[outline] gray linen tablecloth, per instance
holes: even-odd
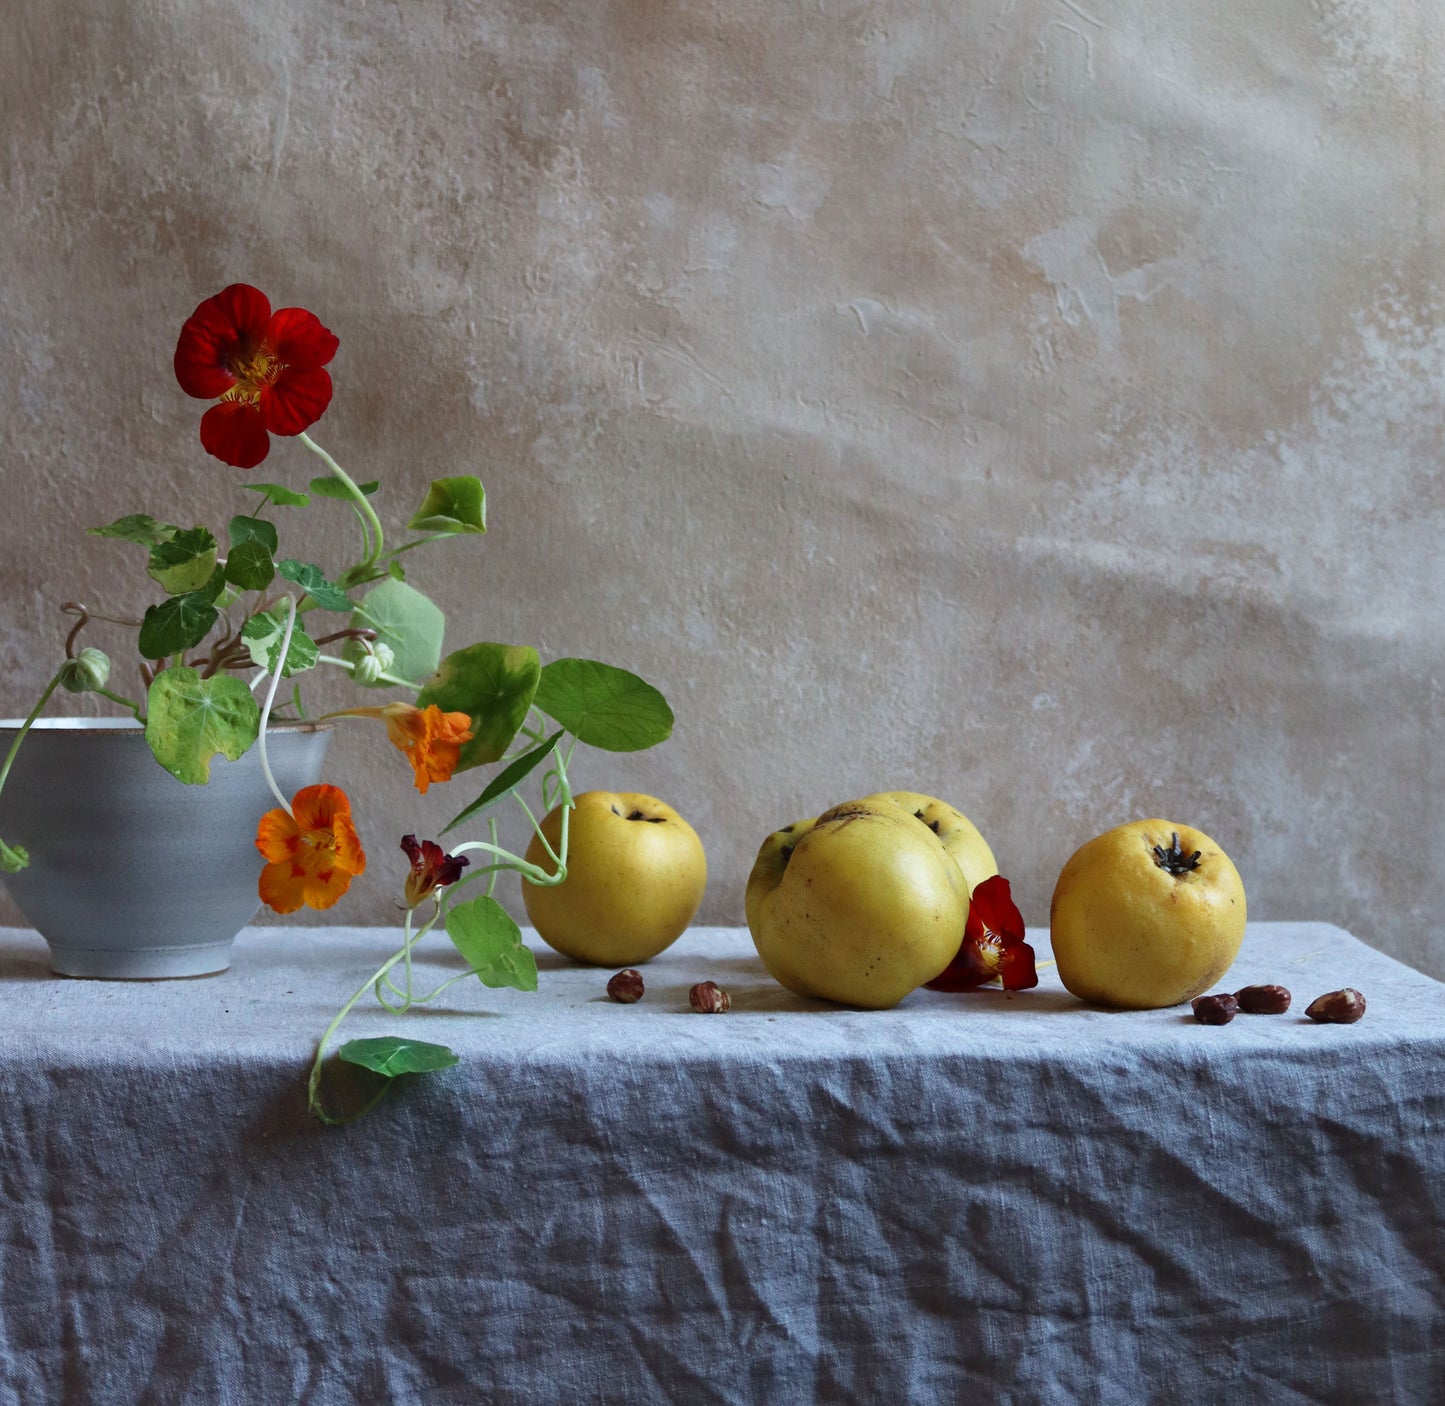
[[[331,1130],[307,1120],[301,1087],[317,1034],[397,938],[379,930],[251,929],[240,937],[231,973],[197,981],[118,985],[54,979],[34,934],[0,930],[0,1400],[19,1403],[680,1402],[1429,1402],[1445,1397],[1445,989],[1324,924],[1253,924],[1228,986],[1281,981],[1296,993],[1294,1012],[1202,1028],[1182,1010],[1117,1014],[1080,1006],[1047,970],[1033,993],[915,994],[893,1013],[855,1013],[793,998],[765,977],[745,932],[699,928],[646,968],[647,998],[630,1008],[604,1000],[605,971],[572,967],[541,949],[541,991],[532,995],[459,983],[441,1009],[396,1018],[363,1006],[342,1037],[396,1032],[452,1045],[464,1063],[400,1088],[362,1123]],[[1355,1027],[1316,1027],[1301,1015],[1309,998],[1347,983],[1365,991],[1370,1011]],[[732,993],[730,1015],[690,1013],[687,986],[710,976]],[[442,976],[458,962],[439,937],[430,966]]]

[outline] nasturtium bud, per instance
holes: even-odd
[[[353,678],[359,685],[374,686],[381,682],[381,675],[389,670],[395,659],[393,648],[383,642],[375,642],[353,639],[348,641],[343,653],[345,658],[353,664]]]
[[[78,694],[105,688],[110,675],[111,662],[105,652],[93,647],[85,647],[78,657],[66,660],[60,671],[60,684],[67,691]]]

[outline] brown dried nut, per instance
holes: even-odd
[[[701,1013],[724,1013],[730,1010],[731,1002],[728,993],[713,981],[709,980],[693,985],[689,991],[689,1000],[692,1010]]]
[[[1361,1019],[1366,1009],[1365,998],[1356,988],[1345,988],[1321,995],[1308,1006],[1305,1014],[1316,1023],[1354,1023]]]
[[[643,979],[637,970],[630,968],[616,972],[607,983],[607,994],[615,1002],[625,1004],[635,1003],[643,997],[645,989]]]
[[[1286,1012],[1291,1005],[1292,997],[1289,989],[1277,984],[1259,984],[1245,987],[1234,994],[1240,1012],[1252,1014],[1277,1014]]]
[[[1233,1019],[1239,1008],[1236,998],[1231,993],[1218,993],[1197,997],[1191,1003],[1195,1019],[1200,1023],[1210,1025],[1222,1025],[1228,1023]]]

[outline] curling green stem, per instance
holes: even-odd
[[[257,743],[259,759],[264,778],[282,808],[288,815],[292,814],[291,805],[281,791],[269,765],[266,748],[266,739],[269,721],[278,685],[283,674],[296,619],[296,600],[288,594],[285,598],[288,610],[287,620],[275,665],[261,713]]]
[[[21,744],[59,685],[64,666],[61,667],[45,688],[36,704],[24,721],[9,749],[0,770],[0,791],[3,788]],[[0,851],[14,863],[23,868],[26,861],[0,839]]]
[[[126,708],[132,712],[138,722],[144,724],[147,720],[140,704],[105,688],[99,688],[92,690],[110,701]]]
[[[303,431],[298,437],[305,446],[323,460],[332,474],[347,490],[354,502],[362,524],[364,559],[360,565],[364,571],[374,567],[383,550],[384,536],[382,525],[367,497],[350,477],[323,448],[318,445]]]
[[[357,1002],[399,962],[409,958],[411,949],[432,927],[431,921],[413,935],[411,928],[411,912],[407,911],[405,922],[403,947],[395,953],[370,977],[358,988],[343,1006],[322,1036],[308,1079],[308,1110],[324,1123],[335,1126],[355,1121],[371,1110],[387,1092],[393,1081],[387,1080],[375,1096],[357,1112],[339,1117],[328,1114],[319,1098],[323,1062],[330,1040]]]

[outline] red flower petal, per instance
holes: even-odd
[[[265,459],[269,451],[269,438],[260,410],[256,407],[242,402],[222,401],[207,410],[200,422],[200,439],[206,451],[226,463],[241,469],[253,468]]]
[[[1006,944],[1023,942],[1025,934],[1025,925],[1021,914],[1011,897],[1010,881],[998,874],[982,881],[972,892],[969,919],[969,932],[985,928],[1001,937]]]
[[[340,340],[310,312],[301,308],[282,308],[271,317],[265,340],[279,361],[291,367],[311,369],[325,365],[334,357]]]
[[[322,368],[293,367],[282,371],[274,384],[260,391],[260,408],[266,429],[281,435],[298,435],[317,421],[326,410],[332,395],[332,384],[329,374]]]
[[[951,992],[972,990],[996,978],[1001,978],[1005,989],[1018,990],[1034,987],[1038,981],[1033,950],[1025,940],[1025,925],[1021,914],[1012,900],[1009,881],[1001,876],[994,876],[979,884],[972,893],[964,938],[958,953],[943,973],[925,985],[930,989]]]
[[[1038,985],[1034,951],[1028,942],[1020,941],[1018,943],[1004,946],[1000,962],[1000,974],[1004,989],[1012,991],[1030,989]]]
[[[233,284],[200,304],[182,328],[174,356],[174,371],[183,390],[194,398],[218,398],[236,383],[229,363],[238,352],[248,353],[260,345],[272,320],[269,300],[258,290],[246,284]]]

